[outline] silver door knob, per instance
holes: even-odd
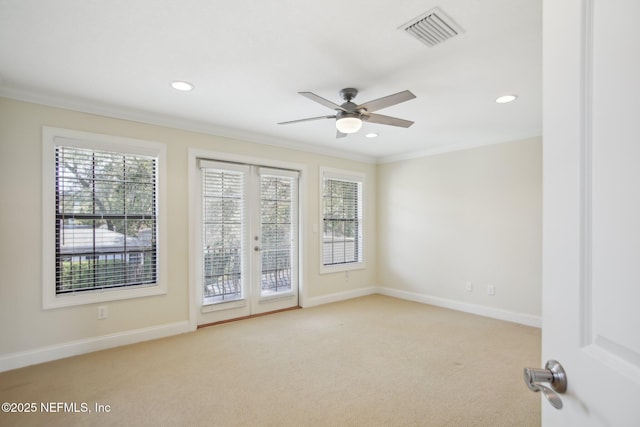
[[[530,368],[524,368],[524,380],[529,389],[535,392],[542,392],[545,397],[554,408],[561,409],[563,405],[561,400],[558,394],[564,393],[567,388],[567,381],[566,374],[561,364],[554,360],[548,360],[544,369]],[[541,384],[542,383],[548,383],[551,388]]]

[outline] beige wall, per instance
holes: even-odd
[[[36,352],[46,353],[33,359],[32,363],[84,350],[83,343],[176,324],[186,324],[189,319],[189,223],[188,152],[190,148],[296,163],[305,166],[303,244],[304,294],[306,301],[323,302],[372,291],[376,285],[386,289],[511,312],[540,316],[541,248],[541,142],[539,138],[378,165],[220,137],[0,98],[0,327],[0,366],[15,366],[23,356]],[[42,129],[43,125],[155,141],[166,144],[168,152],[168,291],[167,295],[109,302],[109,319],[97,320],[97,304],[47,310],[42,310],[42,153]],[[349,272],[319,275],[319,234],[312,229],[320,223],[318,172],[321,166],[365,173],[365,258],[367,269]],[[496,295],[490,298],[485,291],[488,284],[496,286]],[[56,348],[73,342],[73,349],[56,353]],[[474,292],[465,292],[465,282],[473,282]]]
[[[380,165],[377,172],[378,186],[378,285],[414,294],[534,316],[541,316],[541,267],[542,149],[541,137]],[[487,294],[487,285],[496,286],[495,297]],[[467,281],[473,283],[473,292],[466,292]]]
[[[197,133],[88,114],[0,98],[0,237],[0,356],[85,340],[186,321],[189,317],[189,256],[188,149],[193,148],[286,161],[305,165],[307,174],[305,182],[306,217],[303,232],[306,237],[304,244],[305,294],[308,299],[341,292],[369,288],[375,284],[376,165]],[[159,296],[108,302],[109,319],[97,320],[97,305],[42,310],[42,230],[42,129],[43,125],[155,141],[167,144],[168,155],[168,294]],[[343,274],[319,274],[319,233],[314,233],[312,227],[320,222],[318,171],[321,166],[350,170],[366,174],[367,184],[365,199],[366,228],[365,259],[369,261],[367,269],[350,272],[348,282]]]

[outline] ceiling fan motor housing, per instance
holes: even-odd
[[[336,119],[338,120],[344,118],[350,118],[348,117],[362,119],[362,115],[363,116],[360,112],[356,111],[350,112],[341,111],[337,111],[336,115]],[[345,107],[345,109],[349,109],[347,108]]]

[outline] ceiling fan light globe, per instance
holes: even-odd
[[[348,134],[356,133],[361,129],[362,125],[362,120],[358,118],[354,117],[344,117],[336,120],[336,126],[337,130],[343,133]]]

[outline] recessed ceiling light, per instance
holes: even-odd
[[[497,103],[503,104],[504,103],[508,103],[513,101],[517,99],[518,96],[513,94],[508,94],[510,95],[506,95],[498,97],[495,101]]]
[[[174,89],[181,91],[190,91],[194,89],[194,85],[188,82],[184,81],[173,81],[172,80],[171,85]]]
[[[375,138],[379,136],[379,134],[374,132],[369,133],[365,134],[365,137],[368,138]]]

